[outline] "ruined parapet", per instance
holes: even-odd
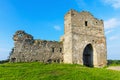
[[[24,31],[20,30],[18,31],[14,34],[13,39],[15,41],[21,41],[25,39],[28,40],[33,40],[33,36],[29,34],[28,34]]]
[[[65,15],[64,20],[65,18],[64,24],[65,22],[65,28],[64,26],[65,33],[71,32],[72,33],[78,33],[78,35],[80,31],[81,33],[79,34],[83,34],[87,35],[85,34],[92,36],[90,35],[99,36],[104,36],[104,25],[103,20],[98,19],[94,17],[91,13],[86,11],[78,12],[75,10],[71,10]]]
[[[50,41],[37,39],[33,39],[33,36],[25,32],[25,31],[20,30],[16,32],[13,37],[14,43],[14,47],[10,56],[10,61],[13,62],[31,62],[35,61],[46,62],[54,61],[53,62],[59,61],[57,62],[62,61],[63,61],[62,52],[63,46],[60,42],[54,41]]]

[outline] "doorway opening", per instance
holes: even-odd
[[[87,45],[86,46],[84,49],[83,54],[83,65],[90,67],[93,67],[93,48],[91,44],[89,44]]]

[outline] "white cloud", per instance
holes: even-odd
[[[55,25],[54,28],[55,30],[60,31],[61,29],[61,27],[57,25]]]
[[[108,34],[114,31],[111,29],[109,30],[108,30],[104,33]]]
[[[103,0],[106,4],[110,4],[113,8],[117,9],[120,8],[120,0]]]
[[[119,20],[115,18],[112,18],[106,21],[105,22],[105,29],[109,29],[114,28],[120,26],[120,20]]]
[[[119,36],[112,36],[108,39],[111,40],[115,40],[119,38]]]

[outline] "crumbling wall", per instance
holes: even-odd
[[[37,40],[33,39],[33,36],[29,34],[25,33],[26,32],[19,30],[21,31],[17,31],[13,37],[15,47],[14,45],[14,47],[11,55],[10,56],[10,61],[13,62],[31,62],[35,61],[46,62],[61,62],[63,61],[62,52],[63,47],[62,42],[52,41],[41,40]]]

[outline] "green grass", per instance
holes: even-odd
[[[120,64],[109,64],[108,67],[111,66],[120,66]]]
[[[37,62],[32,62],[34,63],[10,63],[0,64],[0,80],[120,80],[120,72],[118,71],[108,70],[104,68],[91,68],[85,67],[75,64],[45,64]]]

